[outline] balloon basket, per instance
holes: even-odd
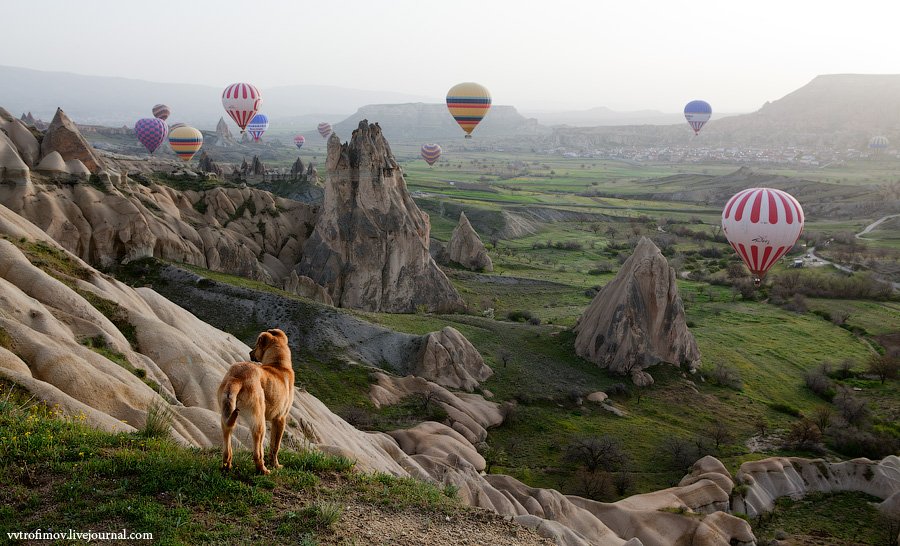
[[[473,137],[469,134],[466,134],[464,138],[466,139],[470,139]]]
[[[753,285],[758,288],[761,286],[761,278],[757,276],[754,276],[752,280],[753,280]]]

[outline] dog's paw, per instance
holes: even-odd
[[[283,468],[283,465],[278,463],[275,463],[271,465],[273,468],[274,469],[279,469]]]
[[[223,463],[220,468],[221,472],[226,473],[231,471],[232,469],[232,464],[230,463]]]
[[[258,469],[259,472],[264,475],[268,475],[270,474],[270,470],[265,467],[263,467]]]

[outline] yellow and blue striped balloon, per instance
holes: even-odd
[[[442,151],[441,147],[437,144],[426,144],[421,147],[420,152],[421,156],[426,162],[430,167],[441,157]]]
[[[168,139],[171,147],[178,157],[186,162],[191,160],[201,147],[203,142],[203,137],[201,131],[189,126],[181,126],[170,131]]]
[[[472,82],[464,82],[456,85],[449,90],[446,99],[448,109],[456,121],[466,133],[466,138],[471,138],[471,133],[485,116],[491,105],[491,97],[489,91],[482,85]]]

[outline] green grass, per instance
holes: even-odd
[[[899,525],[895,522],[892,528],[888,521],[873,505],[881,500],[856,491],[831,494],[813,493],[796,502],[785,496],[777,500],[774,511],[762,517],[760,521],[753,524],[753,531],[760,543],[764,544],[775,538],[776,531],[782,531],[790,537],[815,537],[816,544],[882,545],[896,539]]]
[[[379,474],[370,475],[353,472],[354,461],[317,452],[283,449],[279,458],[284,467],[268,476],[257,475],[247,450],[237,450],[235,469],[229,474],[221,473],[219,450],[184,448],[163,435],[109,434],[87,426],[83,415],[69,416],[33,401],[28,393],[6,382],[0,385],[0,482],[0,532],[55,528],[107,530],[126,528],[132,532],[151,532],[158,544],[239,543],[276,544],[304,533],[309,540],[328,535],[341,517],[341,507],[348,503],[367,503],[399,510],[427,511],[457,516],[467,510],[456,497],[429,483]]]

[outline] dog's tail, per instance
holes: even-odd
[[[229,427],[233,427],[238,416],[238,410],[236,406],[236,399],[241,387],[238,382],[230,382],[225,387],[223,391],[221,403],[222,411],[222,421]]]

